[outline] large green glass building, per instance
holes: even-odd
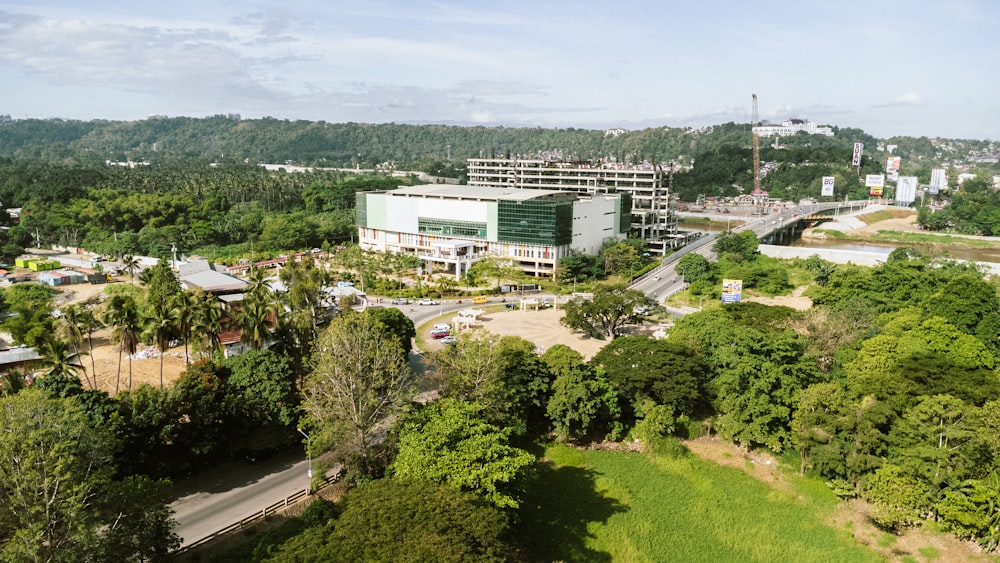
[[[360,244],[365,249],[412,253],[432,264],[442,265],[453,270],[458,278],[474,262],[490,255],[507,259],[528,273],[537,276],[553,276],[559,260],[572,249],[595,255],[605,240],[625,238],[629,228],[631,200],[628,194],[584,194],[552,190],[526,190],[506,188],[446,185],[425,185],[401,188],[386,192],[366,192],[357,194],[357,218]]]

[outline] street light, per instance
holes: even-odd
[[[307,495],[311,494],[311,481],[313,472],[312,472],[311,449],[311,440],[309,435],[300,428],[297,431],[301,434],[306,438],[307,442],[307,457],[308,461],[307,480],[307,487],[306,491]]]

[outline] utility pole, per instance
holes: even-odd
[[[311,495],[311,481],[313,472],[312,472],[311,449],[311,440],[309,435],[300,428],[297,431],[301,434],[306,438],[307,442],[307,457],[308,461],[307,480],[307,486],[306,491],[307,495]]]

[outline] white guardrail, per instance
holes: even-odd
[[[182,547],[172,553],[172,555],[181,555],[206,544],[228,533],[238,530],[262,520],[266,519],[268,515],[272,515],[306,498],[313,498],[306,489],[301,489],[283,499],[261,509],[246,517],[204,537]],[[327,477],[317,486],[314,492],[318,492],[338,480],[340,476],[339,471],[337,474]]]

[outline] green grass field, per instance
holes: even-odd
[[[881,561],[877,555],[856,543],[847,529],[836,530],[824,524],[823,519],[835,507],[836,499],[828,490],[804,479],[793,485],[793,495],[775,490],[736,469],[720,466],[692,455],[678,458],[636,453],[578,450],[554,444],[545,450],[546,463],[539,464],[537,477],[527,494],[515,535],[533,561],[718,562],[722,561],[811,562]]]

